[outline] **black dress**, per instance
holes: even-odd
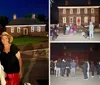
[[[18,73],[19,73],[19,64],[18,60],[16,56],[16,54],[19,50],[16,45],[12,44],[11,43],[10,52],[6,53],[5,51],[4,53],[2,49],[0,59],[2,66],[3,64],[4,70],[7,74]]]

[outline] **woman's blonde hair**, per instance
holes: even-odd
[[[12,37],[9,33],[5,32],[2,32],[1,36],[0,37],[5,36],[7,36],[9,41],[10,44],[13,40],[13,35]]]

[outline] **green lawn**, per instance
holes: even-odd
[[[14,39],[12,43],[17,45],[21,45],[32,44],[41,43],[39,42],[44,42],[48,41],[48,38],[46,37],[31,37],[27,36],[23,36],[21,37],[14,37]]]

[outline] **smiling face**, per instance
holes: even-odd
[[[9,43],[9,39],[7,35],[3,35],[1,38],[1,42],[5,45]]]

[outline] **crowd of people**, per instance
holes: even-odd
[[[82,69],[83,74],[83,78],[86,80],[88,80],[90,76],[93,78],[95,76],[94,73],[97,72],[97,74],[99,77],[100,79],[100,62],[99,62],[96,64],[95,65],[93,61],[89,62],[90,61],[84,61],[82,64],[82,65],[77,64],[75,60],[63,59],[58,59],[54,61],[52,60],[51,59],[50,66],[50,73],[51,75],[55,75],[57,77],[61,77],[59,76],[65,77],[65,76],[69,77],[69,76],[73,77],[77,76],[76,73],[76,71],[81,71],[76,69],[78,68]]]
[[[64,36],[65,35],[75,35],[77,32],[78,31],[77,26],[76,24],[72,24],[68,25],[64,24],[62,28]],[[94,38],[94,26],[92,22],[90,22],[90,23],[87,30],[82,31],[82,36],[86,37],[84,38],[89,38],[90,39]],[[59,24],[55,25],[52,25],[50,29],[50,35],[52,36],[52,40],[55,40],[58,36],[59,28]],[[83,28],[84,28],[84,27],[83,26]]]

